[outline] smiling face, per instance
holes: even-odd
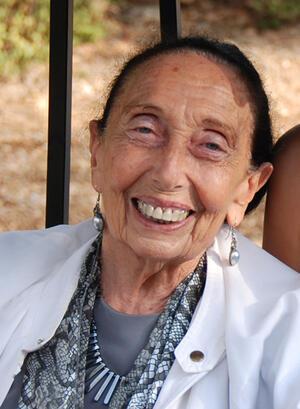
[[[103,211],[107,228],[106,233],[116,240],[131,248],[137,256],[168,261],[192,259],[202,254],[208,248],[226,218],[230,224],[239,223],[249,202],[258,188],[265,182],[269,173],[263,168],[250,171],[250,149],[253,121],[248,93],[238,77],[230,68],[212,61],[203,56],[191,53],[165,55],[148,61],[131,74],[114,104],[104,133],[99,135],[95,122],[91,122],[92,180],[95,188],[102,193]]]

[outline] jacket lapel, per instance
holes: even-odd
[[[217,251],[217,245],[216,241],[207,253],[208,259],[207,276],[205,288],[202,298],[198,304],[188,331],[184,338],[175,350],[176,359],[163,386],[154,409],[167,409],[196,383],[213,370],[225,355],[225,296],[223,270]],[[193,351],[201,352],[204,358],[197,361],[193,360]]]
[[[206,374],[204,372],[200,373],[187,373],[183,371],[179,364],[175,361],[174,365],[172,367],[160,393],[157,401],[153,409],[166,409],[170,408],[173,403],[178,399],[187,391],[198,381]]]

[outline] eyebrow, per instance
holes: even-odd
[[[236,139],[236,133],[233,127],[223,122],[222,122],[215,118],[207,118],[203,120],[202,124],[209,127],[217,127],[217,128],[222,130],[228,135]]]
[[[124,111],[126,114],[130,112],[131,110],[138,109],[143,109],[143,111],[151,110],[156,111],[160,113],[163,113],[163,109],[158,106],[149,104],[129,104],[124,107]]]

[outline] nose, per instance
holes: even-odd
[[[187,183],[186,168],[185,163],[186,159],[183,151],[184,147],[177,147],[171,148],[170,146],[166,146],[156,157],[153,165],[152,172],[152,180],[154,184],[157,189],[163,192],[169,192],[181,190]]]

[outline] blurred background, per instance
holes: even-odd
[[[0,9],[0,206],[0,231],[20,229],[44,228],[45,208],[47,145],[49,8],[49,0],[1,0]],[[126,57],[149,41],[159,39],[159,22],[158,1],[152,0],[74,0],[75,9],[74,22],[72,141],[70,201],[70,223],[76,223],[90,216],[97,196],[90,185],[88,121],[100,114],[105,97],[107,86]],[[300,0],[181,0],[183,34],[205,33],[236,43],[252,60],[263,77],[272,106],[274,133],[276,138],[300,121]],[[248,216],[241,227],[242,232],[260,244],[261,238],[264,204],[252,215]]]

